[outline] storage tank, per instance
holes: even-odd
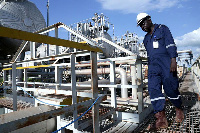
[[[103,41],[103,43],[102,41],[100,45],[103,49],[103,55],[106,56],[101,58],[110,58],[114,57],[114,53],[115,47],[114,47],[111,45]],[[109,40],[110,41],[112,41],[112,39],[110,35],[106,32],[105,31],[102,35],[103,38],[105,38]],[[99,36],[96,38],[101,37],[102,36],[100,36]]]
[[[0,0],[0,26],[2,26],[16,29],[30,32],[34,32],[46,27],[45,19],[35,4],[27,0]],[[5,60],[7,55],[12,55],[16,52],[22,41],[20,40],[13,39],[0,37],[0,60]]]

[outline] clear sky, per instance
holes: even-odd
[[[120,37],[126,33],[126,31],[135,32],[139,37],[141,43],[145,34],[147,34],[140,29],[141,28],[136,26],[136,17],[138,13],[142,12],[146,12],[151,16],[153,23],[163,24],[167,25],[170,29],[179,50],[185,50],[192,49],[195,58],[200,55],[200,0],[50,0],[50,5],[49,24],[51,25],[58,22],[62,22],[68,25],[87,19],[93,17],[94,13],[103,14],[110,18],[110,23],[114,24],[115,28],[115,35]],[[43,15],[46,20],[47,9],[46,7],[47,3],[47,0],[28,0],[36,4],[39,9]]]

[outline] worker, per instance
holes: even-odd
[[[180,93],[178,89],[179,85],[177,75],[177,68],[176,57],[178,56],[177,52],[177,48],[174,42],[174,40],[170,31],[168,27],[164,25],[160,24],[153,24],[151,18],[151,16],[146,13],[139,13],[137,16],[137,26],[140,26],[143,31],[147,33],[144,38],[143,42],[147,51],[148,61],[148,91],[150,95],[151,102],[153,106],[156,119],[154,126],[156,129],[161,128],[167,128],[168,126],[167,117],[166,119],[165,111],[164,106],[165,108],[165,97],[162,93],[162,84],[165,93],[168,98],[175,107],[176,111],[176,116],[175,118],[176,122],[182,122],[184,118],[184,115],[181,104],[182,105]]]

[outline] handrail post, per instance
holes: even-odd
[[[92,84],[91,82],[92,90],[93,99],[96,99],[98,96],[98,83],[97,68],[97,52],[95,52],[91,51],[91,76]],[[92,108],[93,124],[93,133],[100,133],[99,120],[99,105],[97,102]]]
[[[71,87],[72,95],[72,104],[77,104],[77,98],[76,85],[76,81],[75,66],[75,54],[71,54],[70,58],[71,66],[71,85],[72,89]],[[73,116],[73,120],[76,120],[77,118],[77,106],[74,107]],[[77,121],[73,123],[74,125],[73,124],[74,128],[74,131],[76,131],[78,127],[78,121]]]
[[[27,69],[24,69],[24,80],[25,84],[24,82],[24,88],[27,88],[27,83],[28,79],[27,74]]]
[[[4,95],[5,97],[6,92],[5,88],[6,84],[5,80],[6,82],[6,74],[7,74],[6,70],[3,70],[3,83]]]
[[[61,76],[61,71],[59,67],[60,66],[55,66],[55,83],[57,84],[56,87],[56,94],[58,89],[59,90],[60,89],[60,85],[57,85],[62,82],[61,78],[62,74]]]
[[[110,83],[111,85],[115,85],[116,84],[115,73],[115,61],[111,61],[110,64]],[[111,106],[115,108],[117,107],[116,96],[116,88],[110,88],[111,90]]]
[[[12,84],[13,98],[13,111],[17,111],[17,93],[16,88],[17,90],[16,81],[16,63],[13,63],[12,66]]]
[[[131,68],[131,75],[132,85],[137,85],[137,81],[136,72],[136,64],[130,64]],[[137,89],[133,88],[132,89],[132,99],[137,99]]]
[[[142,60],[140,59],[138,59],[136,63],[137,67],[137,78],[138,92],[138,111],[139,115],[143,110],[143,106],[144,108],[143,104],[144,106],[143,99],[143,86],[141,85],[143,85],[142,70]]]
[[[111,85],[115,85],[116,83],[115,73],[115,69],[116,65],[115,66],[115,61],[111,61],[110,64],[110,83]],[[117,88],[113,87],[111,89],[110,87],[111,93],[111,106],[116,109],[117,107],[116,93],[116,89]],[[115,111],[113,114],[113,121],[116,121],[117,120],[117,116]]]

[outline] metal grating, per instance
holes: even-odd
[[[136,133],[147,133],[151,132],[162,133],[200,133],[200,101],[198,101],[198,97],[197,94],[193,93],[186,93],[182,95],[183,106],[185,117],[184,121],[181,123],[176,123],[175,118],[175,108],[169,101],[168,99],[166,102],[166,106],[165,110],[169,125],[167,129],[155,130],[148,130],[148,126],[151,124],[153,124],[156,120],[153,113],[146,119],[141,123],[139,125],[134,131]]]

